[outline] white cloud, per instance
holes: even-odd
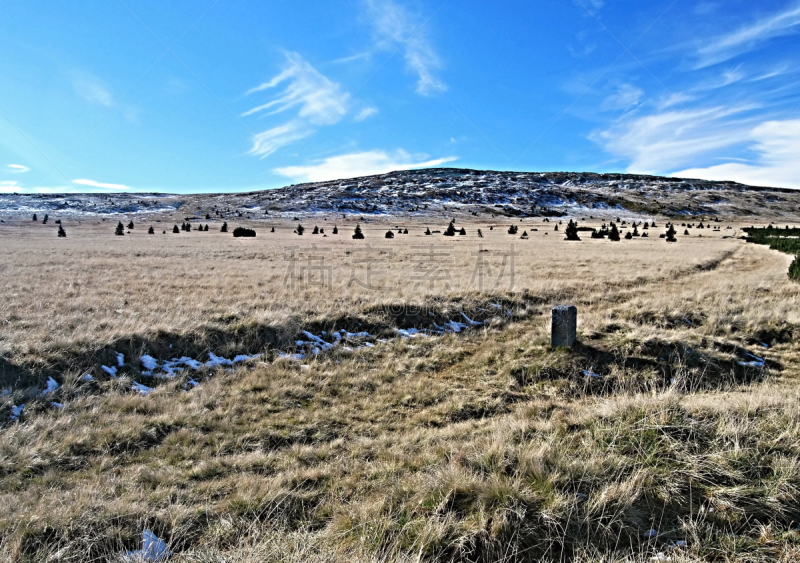
[[[281,147],[303,139],[313,134],[313,129],[303,120],[296,119],[283,124],[269,129],[254,135],[253,140],[253,146],[250,152],[255,155],[259,155],[263,157],[271,154]]]
[[[26,166],[18,164],[9,164],[8,163],[7,168],[9,168],[11,172],[18,173],[25,173],[31,170]]]
[[[691,101],[695,98],[684,93],[673,93],[661,99],[655,104],[659,111],[662,111],[676,105],[682,105]]]
[[[433,167],[457,160],[456,156],[423,161],[417,161],[425,156],[415,157],[402,150],[398,150],[391,153],[384,151],[374,150],[358,153],[345,154],[327,158],[308,165],[278,168],[277,172],[282,175],[314,182],[380,174],[400,170]]]
[[[376,107],[366,107],[360,111],[354,118],[357,122],[363,121],[372,116],[376,115],[379,111]]]
[[[698,59],[697,68],[702,68],[726,61],[738,55],[754,49],[761,43],[773,38],[794,33],[800,24],[800,2],[794,2],[792,6],[780,12],[743,27],[732,33],[722,36],[710,41],[704,41],[703,46],[698,49]]]
[[[639,105],[644,92],[639,88],[630,84],[623,84],[618,87],[616,91],[605,99],[602,104],[603,110],[618,110],[627,111]]]
[[[346,114],[349,95],[341,90],[340,85],[330,80],[320,73],[297,53],[286,52],[288,64],[284,70],[268,82],[262,84],[246,93],[247,95],[273,88],[286,81],[290,81],[287,87],[277,98],[249,110],[241,115],[246,116],[266,110],[271,110],[267,115],[274,115],[299,106],[298,115],[314,124],[336,123]]]
[[[688,178],[699,178],[711,180],[728,180],[753,185],[762,185],[800,189],[800,161],[797,157],[800,152],[800,120],[789,120],[787,121],[768,121],[757,126],[748,132],[746,139],[752,142],[751,150],[758,155],[755,164],[746,164],[738,162],[732,162],[704,168],[692,168],[675,173],[674,176]]]
[[[0,193],[41,193],[46,194],[81,193],[91,191],[78,186],[87,186],[107,190],[128,190],[133,189],[128,186],[118,184],[102,183],[91,180],[83,179],[72,180],[72,184],[64,186],[37,186],[32,188],[28,188],[21,185],[16,181],[0,181]]]
[[[368,60],[372,58],[372,54],[369,50],[364,52],[358,53],[353,55],[336,59],[331,62],[338,64],[345,64],[363,60]]]
[[[89,102],[107,107],[113,106],[115,101],[112,95],[105,85],[96,77],[89,75],[84,75],[73,79],[73,87],[78,94]]]
[[[264,112],[268,115],[274,115],[296,109],[298,115],[281,125],[274,127],[254,136],[251,154],[266,156],[283,146],[312,135],[318,127],[336,124],[347,114],[350,95],[342,90],[339,84],[332,81],[320,73],[297,53],[286,52],[287,63],[283,71],[270,80],[248,91],[247,95],[272,89],[285,82],[289,82],[286,88],[272,99],[243,113],[243,117]]]
[[[33,188],[27,188],[14,181],[0,181],[0,193],[45,193],[49,194],[72,193],[78,193],[79,191],[73,186],[46,187],[40,186]]]
[[[575,3],[582,7],[594,17],[605,5],[605,0],[575,0]]]
[[[374,31],[374,38],[379,47],[390,50],[401,49],[407,65],[417,76],[417,92],[423,96],[446,90],[446,86],[436,75],[442,67],[441,60],[422,29],[423,24],[405,8],[391,0],[365,0],[371,24]]]
[[[712,13],[716,11],[720,7],[718,3],[714,2],[701,2],[695,6],[695,7],[692,11],[694,15],[700,16],[704,16]]]
[[[712,151],[742,143],[753,123],[740,116],[745,112],[754,109],[754,106],[734,106],[665,111],[648,115],[632,114],[605,131],[593,134],[591,138],[610,152],[629,161],[627,169],[631,173],[657,174],[677,169],[695,162],[697,158]]]
[[[73,184],[84,185],[93,187],[97,188],[117,190],[129,190],[133,188],[121,184],[103,183],[88,179],[76,179],[71,181]]]

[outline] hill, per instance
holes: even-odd
[[[440,168],[396,172],[352,179],[291,185],[283,188],[242,193],[177,195],[124,193],[114,194],[10,194],[0,195],[0,207],[7,216],[20,217],[35,212],[57,212],[63,215],[102,214],[147,215],[166,213],[200,214],[221,212],[259,219],[271,215],[343,213],[364,215],[423,216],[470,214],[480,216],[516,216],[520,217],[586,215],[609,217],[619,214],[642,216],[714,216],[722,218],[740,218],[758,216],[780,217],[796,215],[800,209],[800,192],[778,188],[754,187],[735,183],[636,175],[557,172],[541,173],[503,172]]]

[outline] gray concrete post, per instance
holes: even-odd
[[[576,341],[577,317],[577,307],[570,305],[555,306],[552,310],[551,343],[553,347],[563,346],[570,347],[574,345]]]

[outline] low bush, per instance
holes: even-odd
[[[239,237],[256,237],[256,232],[255,230],[242,227],[236,227],[233,232],[233,236],[238,238]]]

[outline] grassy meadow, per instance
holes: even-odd
[[[792,256],[741,240],[743,223],[714,223],[720,230],[678,227],[677,243],[663,241],[664,218],[641,239],[566,241],[557,220],[462,221],[466,236],[423,235],[426,227],[444,232],[447,220],[390,219],[361,223],[366,239],[353,241],[354,219],[302,218],[304,236],[295,235],[296,221],[227,221],[257,230],[257,238],[234,238],[213,219],[208,232],[171,232],[175,219],[165,216],[139,221],[126,236],[113,236],[116,219],[64,220],[67,238],[56,238],[56,227],[15,220],[0,225],[0,388],[7,389],[0,411],[0,561],[112,561],[139,545],[142,530],[150,529],[167,542],[175,562],[438,561],[751,562],[800,560],[800,347],[800,286],[786,276]],[[257,361],[191,372],[166,380],[147,375],[139,357],[208,359],[209,355],[264,354]],[[570,350],[550,348],[550,308],[566,302],[578,306],[578,344]],[[315,356],[302,330],[327,339],[340,330],[370,333],[370,346],[351,336]],[[434,284],[423,276],[431,243],[440,247]],[[513,286],[501,264],[514,243]],[[104,372],[119,352],[126,358],[115,379]],[[439,334],[448,321],[482,323]],[[61,385],[52,395],[38,396],[51,376]],[[19,423],[9,421],[11,405],[26,404]],[[147,397],[131,391],[133,381],[155,388]],[[412,338],[400,338],[396,329],[428,329]],[[284,353],[305,353],[298,362],[280,356]],[[328,236],[311,234],[316,223]],[[514,221],[520,234],[506,233]]]

